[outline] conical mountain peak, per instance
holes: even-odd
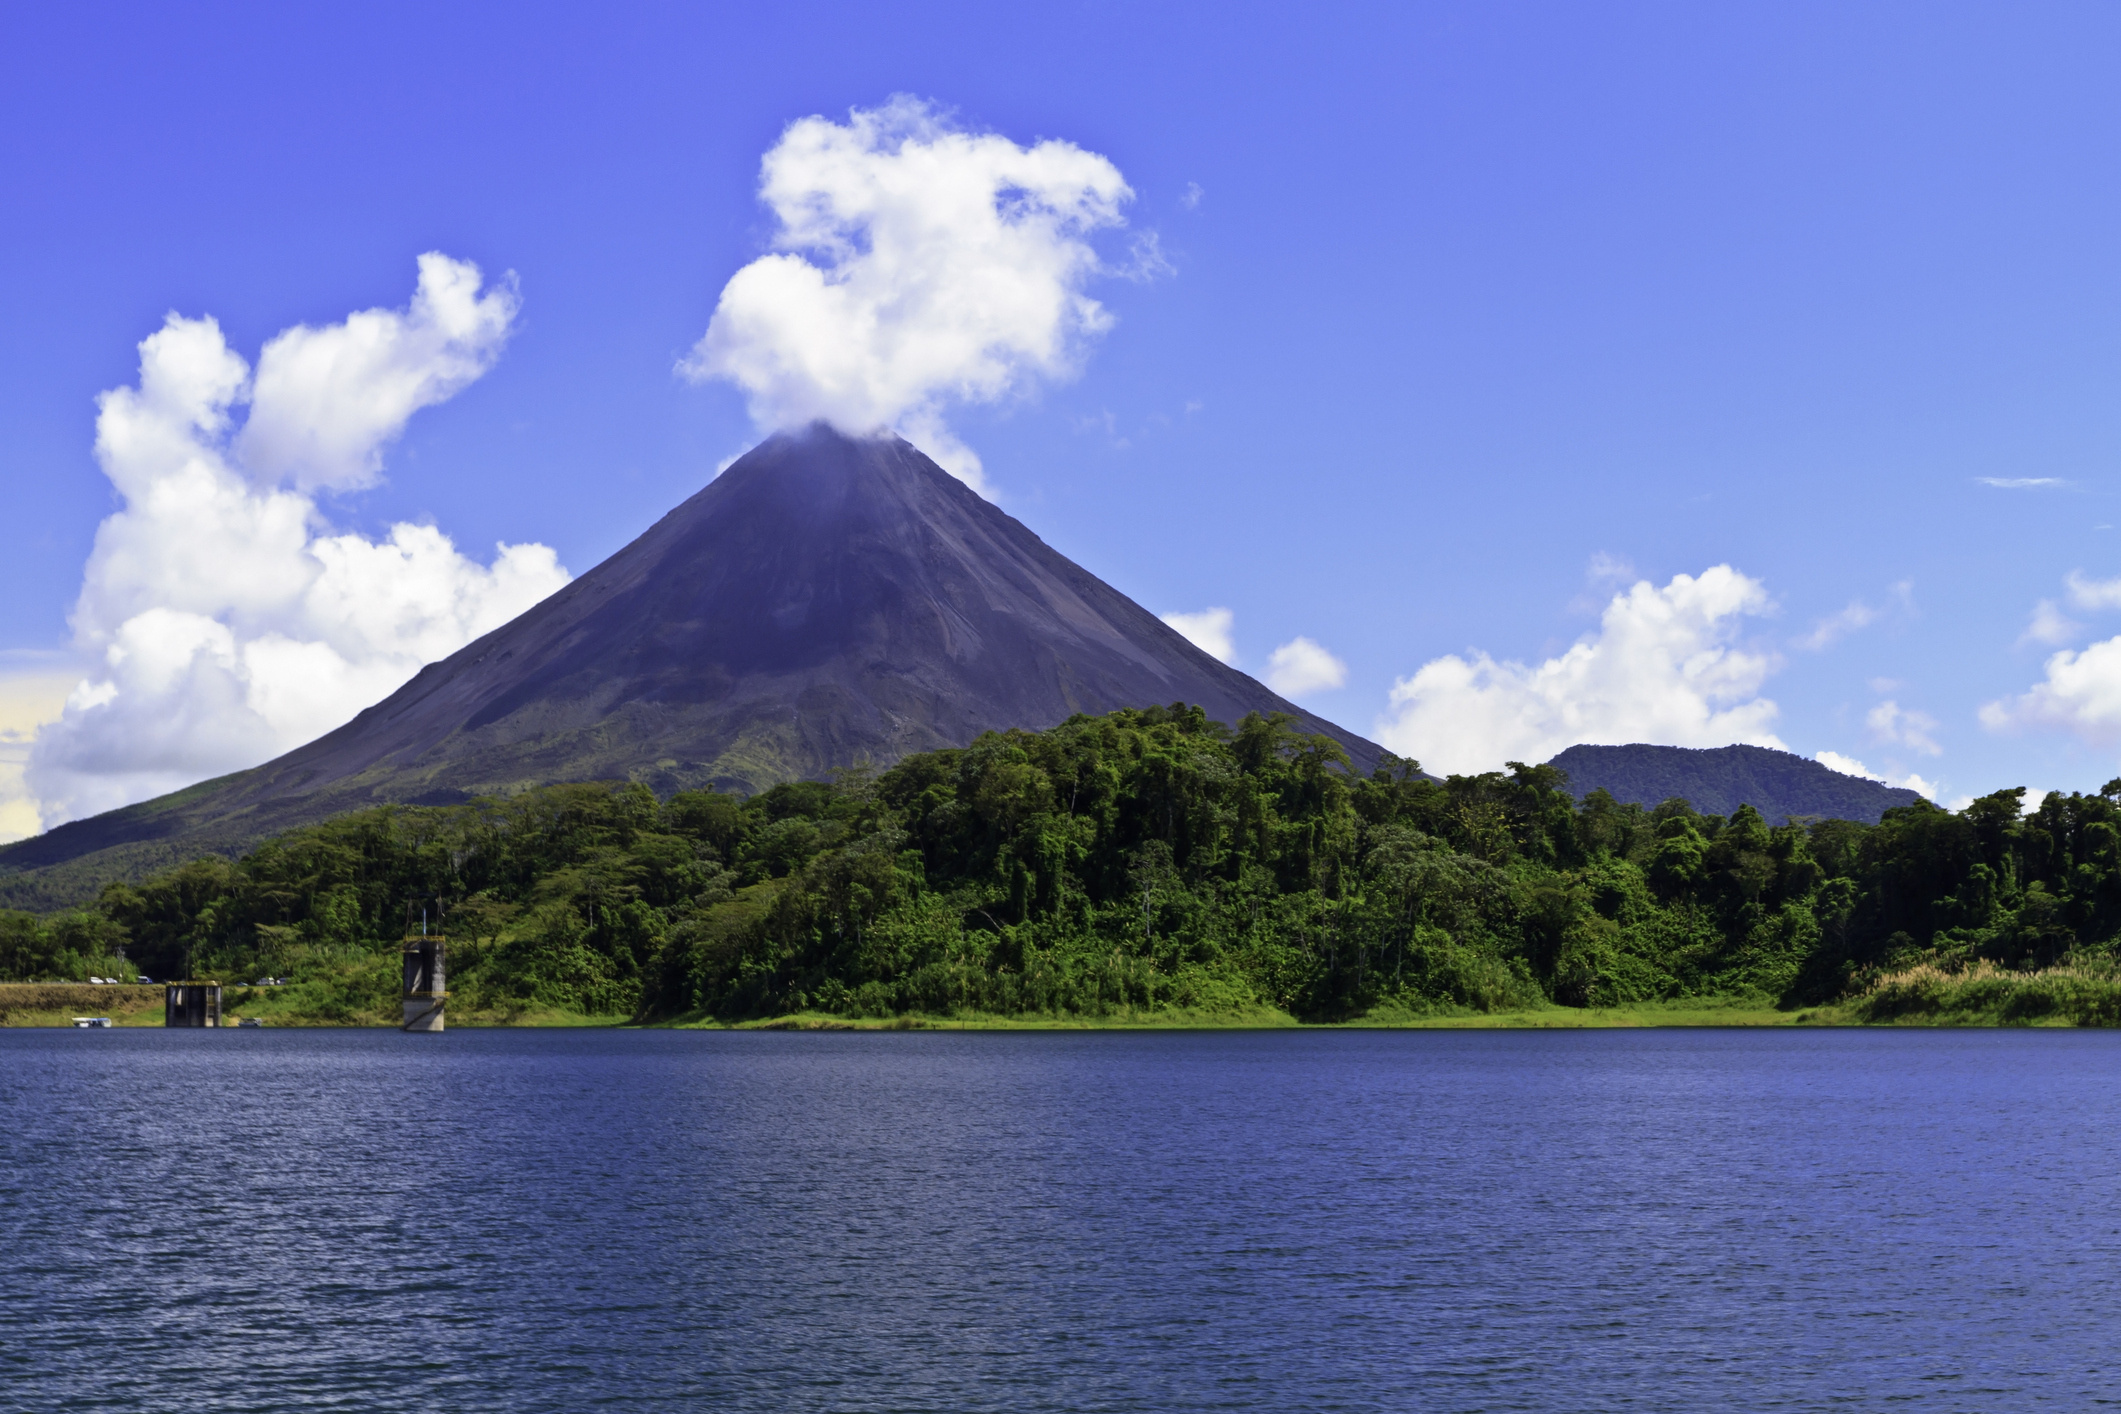
[[[1365,770],[1380,748],[1310,715],[1194,647],[1152,614],[1071,562],[899,437],[853,438],[821,424],[767,438],[632,543],[522,616],[435,665],[340,729],[247,773],[60,829],[0,852],[0,868],[29,868],[156,837],[225,849],[336,812],[387,802],[439,803],[559,781],[633,778],[664,792],[706,786],[749,791],[863,762],[882,766],[912,752],[965,743],[987,729],[1048,727],[1076,714],[1187,701],[1232,724],[1250,711],[1291,713],[1305,730],[1333,734]]]

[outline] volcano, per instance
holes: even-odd
[[[1185,701],[1232,725],[1248,713],[1288,713],[1301,731],[1332,735],[1365,773],[1383,754],[1379,746],[1312,715],[1202,651],[896,437],[857,440],[820,425],[767,439],[621,551],[519,617],[436,664],[342,727],[265,765],[69,825],[0,850],[0,888],[23,903],[50,902],[3,876],[65,864],[76,895],[89,879],[127,876],[206,852],[231,853],[282,829],[382,803],[443,804],[555,782],[632,778],[662,793],[706,786],[748,792],[866,762],[881,767],[913,752],[966,744],[987,729],[1052,727],[1072,715]]]

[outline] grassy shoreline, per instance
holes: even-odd
[[[1782,1010],[1760,996],[1685,998],[1586,1009],[1553,1005],[1502,1011],[1445,1010],[1418,1012],[1383,1008],[1339,1022],[1308,1023],[1270,1007],[1120,1009],[1102,1013],[997,1014],[978,1012],[857,1016],[811,1011],[729,1022],[702,1013],[641,1023],[625,1015],[594,1015],[535,1005],[473,1007],[452,1005],[449,1026],[474,1029],[544,1027],[751,1030],[1380,1030],[1742,1028],[1805,1026],[1988,1027],[2121,1027],[2121,975],[2069,966],[2017,973],[1977,964],[1953,972],[1927,964],[1879,977],[1860,993],[1828,1005]],[[163,1019],[162,986],[0,982],[0,1027],[69,1027],[75,1016],[108,1016],[117,1027],[161,1026]],[[322,981],[283,988],[226,987],[225,1020],[255,1019],[263,1026],[393,1028],[396,1014],[350,1000]]]

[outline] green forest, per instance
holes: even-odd
[[[377,808],[285,834],[237,861],[205,857],[139,882],[108,885],[93,908],[46,916],[0,912],[0,977],[30,981],[108,973],[290,979],[274,1003],[288,1019],[351,1023],[392,1017],[407,899],[436,898],[446,907],[452,1015],[734,1022],[800,1015],[838,1018],[1282,1014],[1307,1022],[1349,1022],[1715,999],[1788,1009],[1839,1005],[1854,1020],[2121,1021],[2121,780],[2092,795],[2049,795],[2028,815],[2020,789],[1989,795],[1954,814],[1924,802],[1888,811],[1879,825],[1700,814],[1678,799],[1647,809],[1595,792],[1579,804],[1552,766],[1434,780],[1397,758],[1361,778],[1331,738],[1297,734],[1286,719],[1251,716],[1232,729],[1177,704],[983,736],[971,745],[742,797],[702,790],[660,800],[638,783],[565,784],[459,806]]]

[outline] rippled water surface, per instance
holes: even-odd
[[[11,1409],[1499,1410],[2089,1407],[2121,1391],[2121,1034],[1820,1032],[850,1034],[0,1031],[0,1407]]]

